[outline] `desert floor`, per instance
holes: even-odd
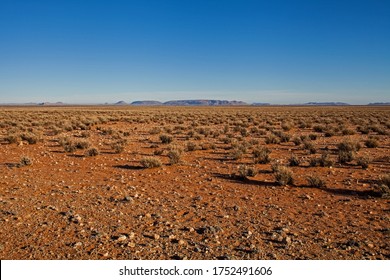
[[[125,107],[0,107],[0,259],[371,259],[390,259],[390,205],[389,192],[390,170],[390,107]]]

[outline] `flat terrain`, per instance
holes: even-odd
[[[390,165],[390,107],[118,107],[0,107],[0,259],[390,259],[390,201],[389,197]]]

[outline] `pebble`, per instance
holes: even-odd
[[[120,242],[124,241],[128,238],[124,235],[122,235],[118,237],[117,241]]]

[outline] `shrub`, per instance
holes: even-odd
[[[39,141],[40,141],[41,138],[37,135],[33,133],[25,133],[21,135],[21,139],[26,141],[30,144],[35,144]]]
[[[272,134],[268,136],[267,136],[265,140],[265,143],[268,144],[279,144],[280,142],[279,136],[278,138],[276,135]]]
[[[87,141],[79,141],[75,142],[75,147],[78,149],[86,149],[90,147],[90,143]]]
[[[239,166],[238,175],[240,178],[245,179],[248,177],[252,177],[256,176],[257,172],[257,171],[254,167],[250,166],[248,166],[244,164]]]
[[[242,158],[244,153],[243,153],[242,149],[238,148],[236,148],[230,153],[230,157],[235,160],[241,159]]]
[[[302,140],[298,137],[294,137],[292,140],[293,143],[297,146],[299,146],[302,142]]]
[[[169,151],[167,155],[169,159],[169,162],[171,165],[179,163],[181,158],[181,150],[175,149],[173,149]]]
[[[196,150],[200,148],[196,145],[197,144],[191,141],[190,141],[188,142],[187,142],[186,146],[186,150],[189,151],[194,151]]]
[[[19,135],[13,134],[11,134],[7,136],[3,139],[10,144],[17,143],[21,141],[21,137]]]
[[[299,166],[300,162],[299,158],[294,154],[289,158],[289,165],[292,166]]]
[[[144,157],[141,161],[141,165],[145,168],[153,168],[162,166],[160,159],[153,157]]]
[[[267,148],[260,146],[253,150],[254,162],[256,164],[258,163],[265,164],[270,162],[270,158],[269,155],[271,151]]]
[[[311,187],[320,188],[324,188],[326,187],[326,183],[318,176],[314,175],[315,176],[308,176],[307,179],[308,185]]]
[[[375,188],[379,193],[382,197],[386,197],[386,198],[390,197],[390,174],[389,174],[382,176],[379,181],[379,184],[375,185]]]
[[[99,155],[99,151],[96,147],[92,147],[88,149],[85,153],[86,156],[90,156],[90,157]]]
[[[355,157],[355,153],[352,151],[347,151],[339,150],[338,153],[338,162],[340,163],[344,163],[351,162]]]
[[[338,144],[337,146],[339,151],[350,151],[355,152],[359,150],[360,150],[361,147],[359,143],[354,141],[348,140],[344,140],[344,141]]]
[[[112,144],[111,143],[111,148],[113,149],[115,153],[119,154],[123,152],[125,148],[125,142],[121,141],[117,142],[116,142]]]
[[[168,144],[172,142],[173,140],[172,136],[164,134],[162,134],[161,136],[160,134],[160,139],[163,144]]]
[[[18,164],[18,168],[19,167],[27,166],[32,164],[32,160],[29,157],[23,156],[20,160]]]
[[[366,156],[367,157],[358,157],[357,160],[357,165],[361,166],[363,170],[364,169],[367,169],[369,167],[369,163],[371,162],[370,158]]]
[[[316,149],[313,143],[307,140],[305,141],[304,142],[304,148],[310,152],[310,154],[314,154],[316,153]]]
[[[365,143],[366,147],[369,148],[377,148],[379,145],[378,141],[374,138],[370,138],[366,140]]]
[[[293,174],[288,168],[283,166],[279,166],[275,172],[274,175],[277,183],[283,186],[294,183],[293,182]]]
[[[333,162],[330,157],[329,154],[325,153],[326,154],[322,154],[320,158],[318,160],[319,165],[322,167],[329,167],[333,166]]]

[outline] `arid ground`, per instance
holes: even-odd
[[[133,107],[0,107],[0,259],[343,259],[390,259],[390,107]]]

